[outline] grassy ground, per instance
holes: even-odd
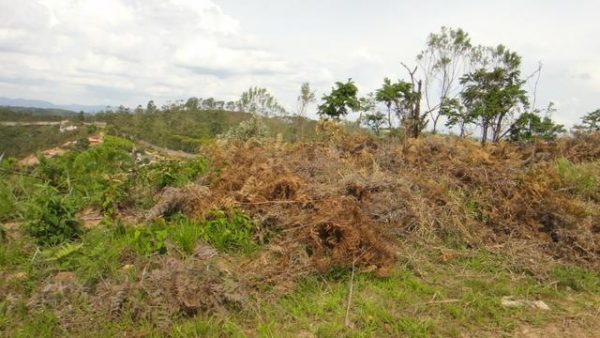
[[[557,265],[549,269],[547,278],[540,280],[518,271],[509,258],[481,249],[407,246],[393,274],[386,278],[378,278],[367,272],[336,270],[324,275],[305,277],[289,295],[248,300],[243,310],[188,317],[173,318],[169,327],[158,330],[153,322],[133,319],[127,315],[115,321],[108,314],[92,323],[74,325],[75,329],[66,330],[57,313],[50,307],[42,311],[27,311],[28,298],[39,290],[44,280],[59,273],[73,272],[78,282],[92,289],[106,279],[134,279],[141,267],[147,264],[158,247],[148,248],[141,246],[139,231],[132,227],[113,225],[108,228],[101,226],[87,232],[73,248],[62,253],[55,249],[37,252],[31,239],[21,235],[0,247],[0,264],[5,276],[0,285],[6,297],[0,301],[0,331],[4,337],[44,337],[70,335],[107,337],[116,335],[157,337],[167,334],[178,337],[198,336],[225,337],[368,337],[397,336],[418,337],[441,336],[514,336],[534,329],[543,331],[550,326],[558,326],[561,336],[572,332],[593,338],[599,328],[596,320],[600,312],[600,276],[595,272],[573,267]],[[194,236],[190,232],[203,226],[180,220],[175,223],[159,226],[154,230],[169,229],[169,234],[163,242],[149,241],[154,245],[162,245],[185,254],[203,236],[200,229]],[[516,300],[542,300],[551,309],[543,310],[529,306],[509,307],[502,305],[502,298],[509,296]],[[89,318],[86,314],[93,310],[83,300],[71,297],[68,303],[74,314],[81,313],[81,320]],[[239,257],[253,254],[251,250],[222,251],[220,256]],[[134,264],[128,268],[122,261],[123,252],[133,248]],[[353,293],[348,307],[350,288]]]
[[[131,158],[132,143],[109,136],[103,145],[43,161],[40,166],[18,175],[18,168],[7,167],[0,178],[0,265],[0,337],[44,337],[67,336],[104,337],[122,336],[133,337],[476,337],[520,336],[525,337],[600,337],[600,274],[581,261],[579,266],[565,264],[566,259],[548,254],[551,240],[535,241],[527,236],[547,236],[534,231],[525,236],[504,238],[468,245],[458,237],[429,236],[415,232],[390,232],[399,255],[387,277],[378,277],[375,265],[363,264],[355,269],[346,265],[328,265],[326,272],[305,264],[294,255],[308,248],[287,251],[280,246],[302,239],[287,236],[297,224],[284,228],[265,223],[267,212],[245,213],[225,203],[211,208],[208,215],[167,215],[149,223],[142,220],[164,188],[184,187],[200,179],[217,180],[205,175],[210,164],[201,159],[138,163]],[[560,203],[581,198],[581,218],[565,224],[593,229],[586,233],[564,228],[584,237],[593,232],[597,211],[599,168],[597,160],[577,163],[561,158],[546,167],[548,176],[556,171],[557,186],[547,191],[565,193]],[[466,213],[466,218],[439,218],[446,230],[464,226],[464,220],[476,220],[471,226],[485,226],[477,188],[482,185],[473,183],[474,195],[465,190],[450,190],[439,215]],[[215,306],[191,310],[181,295],[219,297],[230,291],[198,290],[196,281],[239,284],[243,299],[235,306]],[[281,202],[281,192],[299,192],[297,183],[281,188],[256,189],[255,194],[265,193],[270,201]],[[104,221],[81,228],[73,222],[85,210],[90,210]],[[375,207],[404,192],[400,188],[365,206],[367,216],[381,211]],[[428,196],[426,185],[403,196],[417,204]],[[152,300],[163,291],[162,300],[177,302],[176,307],[166,308]],[[198,247],[213,250],[209,258],[196,258]],[[293,219],[281,209],[270,210],[281,216],[277,224]],[[267,270],[273,265],[284,279],[271,278]],[[256,282],[251,272],[281,285]],[[269,259],[265,252],[292,257],[285,260]],[[281,177],[263,176],[267,184]],[[310,219],[299,218],[298,224],[312,224]],[[336,186],[315,185],[336,192]],[[246,163],[232,171],[249,170]],[[251,159],[260,167],[267,161]],[[431,224],[426,217],[417,223]],[[435,189],[431,196],[444,196]],[[293,263],[304,269],[298,274]],[[163,277],[148,282],[162,272]],[[214,273],[215,279],[202,277]],[[590,258],[597,252],[587,250]],[[333,168],[336,180],[339,168]],[[195,270],[188,272],[189,262]]]

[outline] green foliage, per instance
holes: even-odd
[[[5,181],[6,177],[4,177],[0,171],[0,222],[7,219],[14,214],[16,206],[16,198],[12,190],[7,181]]]
[[[528,112],[520,115],[518,119],[512,124],[510,131],[510,141],[530,141],[534,139],[540,139],[548,141],[556,139],[560,134],[565,132],[564,126],[556,123],[547,115],[542,118],[535,112]]]
[[[256,113],[267,117],[277,115],[282,115],[286,113],[285,109],[279,105],[277,101],[265,88],[251,87],[247,91],[243,92],[238,102],[238,109],[243,112]]]
[[[470,38],[468,33],[459,28],[456,29],[443,26],[438,33],[431,33],[428,37],[426,44],[426,48],[417,55],[417,61],[421,66],[424,77],[424,89],[426,108],[433,123],[433,134],[437,131],[438,120],[443,114],[442,106],[447,99],[455,93],[460,91],[459,85],[456,81],[471,64],[478,58],[477,53],[477,48],[473,48]]]
[[[202,237],[215,248],[220,251],[227,251],[252,252],[257,248],[257,244],[253,241],[252,233],[255,228],[255,224],[247,215],[240,211],[234,211],[229,213],[222,211],[214,211],[207,219],[203,226],[203,230]]]
[[[83,243],[69,243],[67,242],[55,247],[52,247],[44,250],[41,255],[45,261],[57,261],[62,259],[78,251],[83,247]]]
[[[588,113],[582,117],[582,124],[580,125],[575,126],[575,129],[580,131],[589,132],[596,132],[600,131],[600,109],[595,110],[595,111]]]
[[[205,163],[201,160],[178,161],[171,160],[163,162],[152,164],[141,169],[138,174],[138,179],[145,180],[150,185],[161,189],[168,186],[181,187],[196,179],[205,169]]]
[[[451,99],[447,98],[444,98],[441,103],[440,111],[440,115],[446,117],[446,121],[445,126],[451,128],[457,126],[459,127],[459,136],[464,138],[466,130],[466,126],[470,124],[475,122],[475,116],[467,111],[465,106],[461,102],[458,98]]]
[[[463,76],[460,81],[465,87],[461,94],[465,107],[481,127],[483,144],[487,141],[491,130],[491,140],[496,142],[506,135],[504,127],[511,115],[520,105],[527,106],[528,100],[523,86],[525,82],[520,77],[521,57],[500,45],[493,48],[486,48],[488,58],[482,67]]]
[[[322,116],[324,115],[333,119],[337,120],[346,115],[352,110],[356,111],[356,110],[360,109],[360,103],[357,97],[358,89],[353,81],[350,78],[346,83],[336,82],[335,87],[333,87],[330,94],[322,96],[323,103],[318,108],[318,113]]]
[[[400,80],[394,84],[389,78],[385,78],[381,88],[377,89],[375,99],[379,102],[384,103],[387,108],[388,121],[388,126],[391,131],[392,127],[392,108],[399,114],[404,110],[405,100],[408,96],[412,86],[410,84]]]
[[[201,222],[195,221],[182,216],[174,217],[174,223],[175,229],[171,233],[171,238],[182,252],[187,255],[191,255],[194,251],[196,245],[199,239],[203,238],[203,235],[205,231],[203,227]]]
[[[72,111],[60,109],[42,108],[7,106],[0,106],[0,121],[13,121],[26,122],[49,121],[60,121],[68,118],[72,119],[76,117],[76,113]]]
[[[167,251],[165,243],[168,237],[168,230],[164,228],[164,224],[154,224],[150,227],[143,227],[134,230],[132,240],[133,247],[140,255],[147,255],[155,253],[163,254]]]
[[[379,135],[380,133],[381,126],[385,123],[385,116],[383,113],[376,111],[378,112],[371,113],[366,115],[365,118],[365,124],[370,128],[371,128],[376,135]]]
[[[550,274],[551,278],[555,279],[560,287],[569,288],[575,291],[582,291],[596,293],[596,294],[600,293],[600,275],[599,273],[572,266],[557,266],[551,270]]]
[[[8,126],[0,125],[0,154],[4,152],[6,156],[22,157],[36,152],[61,145],[68,141],[81,137],[87,136],[86,130],[68,131],[61,133],[58,125],[43,125],[21,126]]]
[[[56,245],[77,238],[82,232],[80,225],[75,216],[76,209],[73,200],[66,196],[61,196],[55,188],[49,187],[45,187],[43,193],[39,195],[32,201],[28,205],[27,211],[25,216],[27,221],[26,227],[29,233],[37,239],[38,244],[43,245]]]
[[[224,138],[244,141],[248,140],[252,138],[263,138],[269,136],[269,129],[265,124],[257,115],[253,115],[250,119],[243,121],[237,126],[230,129],[223,136]]]
[[[585,197],[593,198],[600,197],[600,186],[598,182],[598,177],[600,177],[600,171],[597,163],[576,165],[565,158],[561,158],[557,160],[557,170],[562,186],[571,190],[575,193]]]

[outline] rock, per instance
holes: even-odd
[[[501,298],[501,305],[507,307],[523,307],[527,306],[535,309],[546,310],[544,311],[550,310],[550,307],[544,302],[540,300],[533,301],[525,300],[521,300],[515,299],[511,296],[506,296]]]

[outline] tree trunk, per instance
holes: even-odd
[[[484,145],[486,144],[488,135],[488,130],[489,126],[488,121],[484,121],[482,124],[482,137],[481,144]]]

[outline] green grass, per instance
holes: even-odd
[[[456,259],[443,263],[438,260],[439,251],[418,247],[410,247],[411,255],[399,262],[392,276],[378,279],[369,273],[356,272],[353,282],[354,291],[348,317],[351,326],[345,324],[351,270],[335,270],[328,274],[309,276],[300,281],[292,292],[274,300],[255,299],[250,306],[241,311],[211,316],[202,314],[186,319],[175,319],[172,327],[167,330],[174,337],[244,337],[248,336],[271,337],[383,337],[390,336],[423,337],[438,336],[459,337],[466,332],[476,335],[500,335],[509,336],[522,325],[538,327],[578,314],[592,314],[600,305],[600,276],[595,272],[568,266],[555,266],[546,280],[538,280],[530,276],[512,273],[510,259],[482,250],[456,249]],[[9,284],[0,281],[0,289],[9,288],[22,294],[21,304],[26,303],[27,295],[34,291],[46,277],[60,271],[74,271],[79,280],[91,287],[104,279],[122,279],[135,272],[124,272],[123,255],[132,249],[135,229],[128,226],[113,225],[108,228],[99,227],[84,234],[81,248],[57,260],[31,259],[33,252],[24,245],[28,239],[24,237],[18,242],[0,246],[0,263],[4,272],[11,273],[26,271],[28,278],[26,282]],[[0,301],[0,330],[12,336],[53,336],[66,334],[51,311],[30,316],[22,310],[7,311],[7,303]],[[180,218],[154,226],[169,231],[165,241],[172,241],[180,251],[189,254],[195,243],[204,240],[201,233],[202,223]],[[93,325],[93,329],[84,335],[107,337],[124,332],[155,337],[164,335],[149,323],[142,321],[135,322],[126,317],[114,321],[107,317]],[[527,308],[508,308],[500,304],[503,296],[511,296],[517,299],[542,300],[550,306],[550,312]],[[148,259],[142,251],[133,256],[138,266]],[[69,333],[83,336],[83,331]]]
[[[600,186],[598,181],[600,177],[600,162],[591,162],[580,164],[573,164],[567,159],[561,158],[557,160],[557,169],[561,182],[562,186],[569,189],[579,196],[590,198],[596,198],[600,197]]]

